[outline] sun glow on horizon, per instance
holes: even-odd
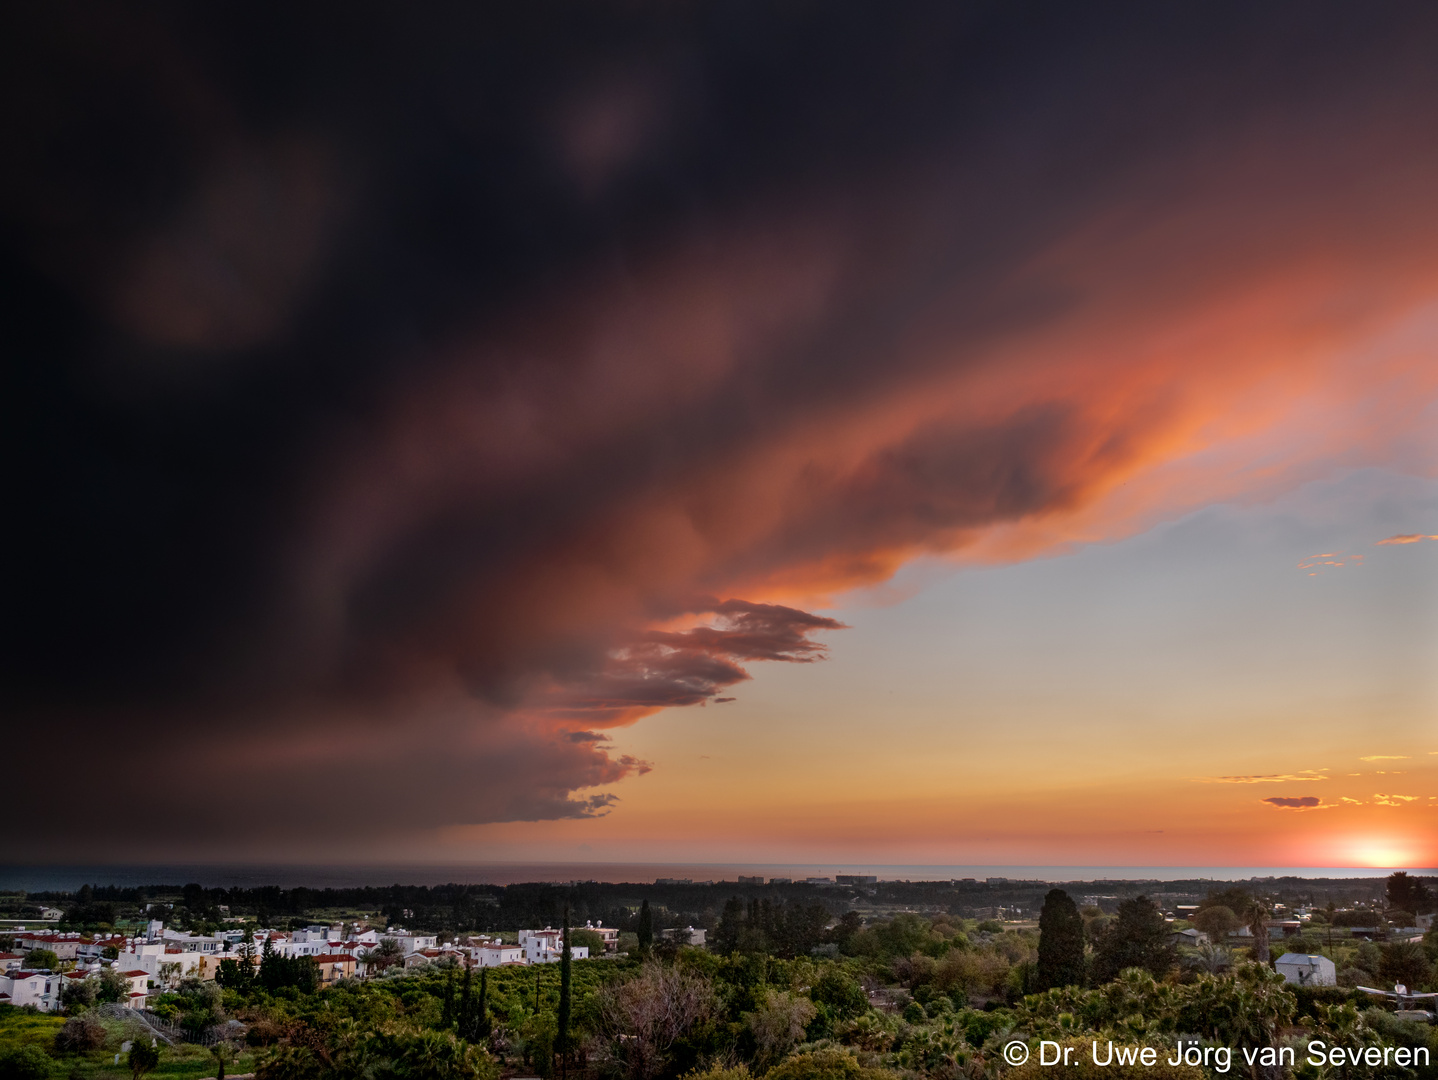
[[[1400,869],[1420,865],[1422,860],[1416,845],[1407,840],[1388,837],[1364,837],[1353,839],[1346,849],[1351,852],[1351,865],[1373,868]]]

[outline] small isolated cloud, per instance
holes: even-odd
[[[1330,778],[1322,774],[1324,770],[1306,770],[1299,773],[1289,774],[1258,774],[1195,778],[1198,782],[1244,784],[1324,781]]]
[[[1428,534],[1398,534],[1376,542],[1374,546],[1397,545],[1405,545],[1430,540],[1438,540],[1438,535]]]
[[[1364,558],[1363,554],[1355,554],[1331,552],[1315,554],[1301,561],[1297,565],[1299,569],[1307,571],[1309,576],[1316,576],[1327,568],[1340,568],[1346,565],[1361,565]]]
[[[1319,808],[1321,801],[1318,797],[1308,796],[1304,797],[1271,797],[1263,799],[1262,802],[1283,809],[1295,809],[1302,810]]]
[[[1374,801],[1376,805],[1388,806],[1402,806],[1418,800],[1418,796],[1395,794],[1388,794],[1376,793],[1374,796]]]
[[[721,703],[728,703],[738,700],[734,697],[716,697],[712,699],[714,703],[718,704]]]
[[[1355,805],[1364,805],[1363,801],[1344,796],[1340,798],[1340,802]]]
[[[1359,760],[1366,762],[1404,760],[1409,760],[1410,755],[1371,755],[1359,757]]]

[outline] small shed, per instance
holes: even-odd
[[[1336,969],[1333,961],[1321,955],[1294,953],[1286,953],[1275,962],[1275,970],[1285,978],[1287,983],[1303,986],[1336,986]]]

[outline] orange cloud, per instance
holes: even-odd
[[[1398,534],[1376,542],[1375,546],[1412,544],[1428,540],[1438,540],[1438,535],[1412,534]]]
[[[1203,783],[1245,784],[1319,781],[1330,779],[1319,771],[1306,771],[1296,774],[1260,774],[1194,778]]]
[[[121,506],[135,555],[162,548],[151,638],[131,631],[150,578],[112,594],[94,681],[49,668],[15,693],[48,702],[28,731],[134,728],[221,753],[233,737],[359,748],[341,791],[276,780],[277,806],[361,823],[395,742],[429,748],[435,775],[408,764],[405,826],[596,817],[647,764],[602,736],[665,708],[717,702],[759,662],[809,663],[837,622],[812,612],[923,557],[1001,564],[1113,541],[1216,502],[1256,502],[1341,471],[1377,466],[1430,474],[1438,284],[1438,147],[1428,135],[1438,89],[1420,36],[1407,73],[1327,64],[1316,87],[1283,72],[1210,108],[1212,62],[1182,32],[1168,46],[1186,65],[1154,108],[1139,108],[1124,66],[1094,63],[1091,96],[976,111],[973,102],[1041,99],[1053,79],[911,99],[870,92],[1010,68],[944,62],[916,75],[909,43],[877,65],[865,108],[837,113],[782,60],[761,85],[699,32],[674,26],[704,102],[658,72],[605,79],[630,59],[573,41],[582,86],[516,64],[512,96],[467,81],[484,63],[445,68],[421,49],[406,62],[425,94],[376,109],[368,83],[272,116],[274,127],[335,123],[334,151],[250,151],[235,181],[223,146],[260,146],[239,129],[275,104],[244,100],[244,57],[203,70],[217,46],[92,77],[93,45],[31,70],[60,119],[26,127],[25,180],[6,187],[10,220],[25,223],[34,294],[77,314],[62,375],[35,380],[60,418],[36,445],[95,437],[89,461],[67,451],[34,502],[53,532],[31,546],[54,563],[21,617],[30,658],[54,664],[78,636],[56,612],[101,610],[75,581],[113,586],[133,559],[75,557]],[[94,131],[78,87],[124,82],[141,131],[174,132],[164,167],[75,170],[52,147]],[[119,388],[123,357],[158,348],[228,356],[237,381]],[[777,154],[764,124],[728,123],[763,84],[797,147]],[[1202,778],[1212,784],[1320,782],[1325,770]],[[1363,558],[1330,551],[1298,564],[1313,575]],[[368,179],[335,193],[341,157]],[[101,147],[142,146],[106,120]],[[193,72],[194,87],[143,81],[173,71]],[[107,438],[145,432],[123,461]],[[831,87],[850,91],[860,66],[846,61]],[[474,113],[435,111],[455,99],[487,102]],[[125,698],[141,661],[155,683]],[[135,184],[105,217],[110,185]],[[153,35],[181,53],[187,29]],[[834,144],[803,141],[840,127]]]

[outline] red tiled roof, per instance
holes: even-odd
[[[121,973],[123,976],[128,978],[143,977],[148,977],[148,972],[141,970],[134,970]]]

